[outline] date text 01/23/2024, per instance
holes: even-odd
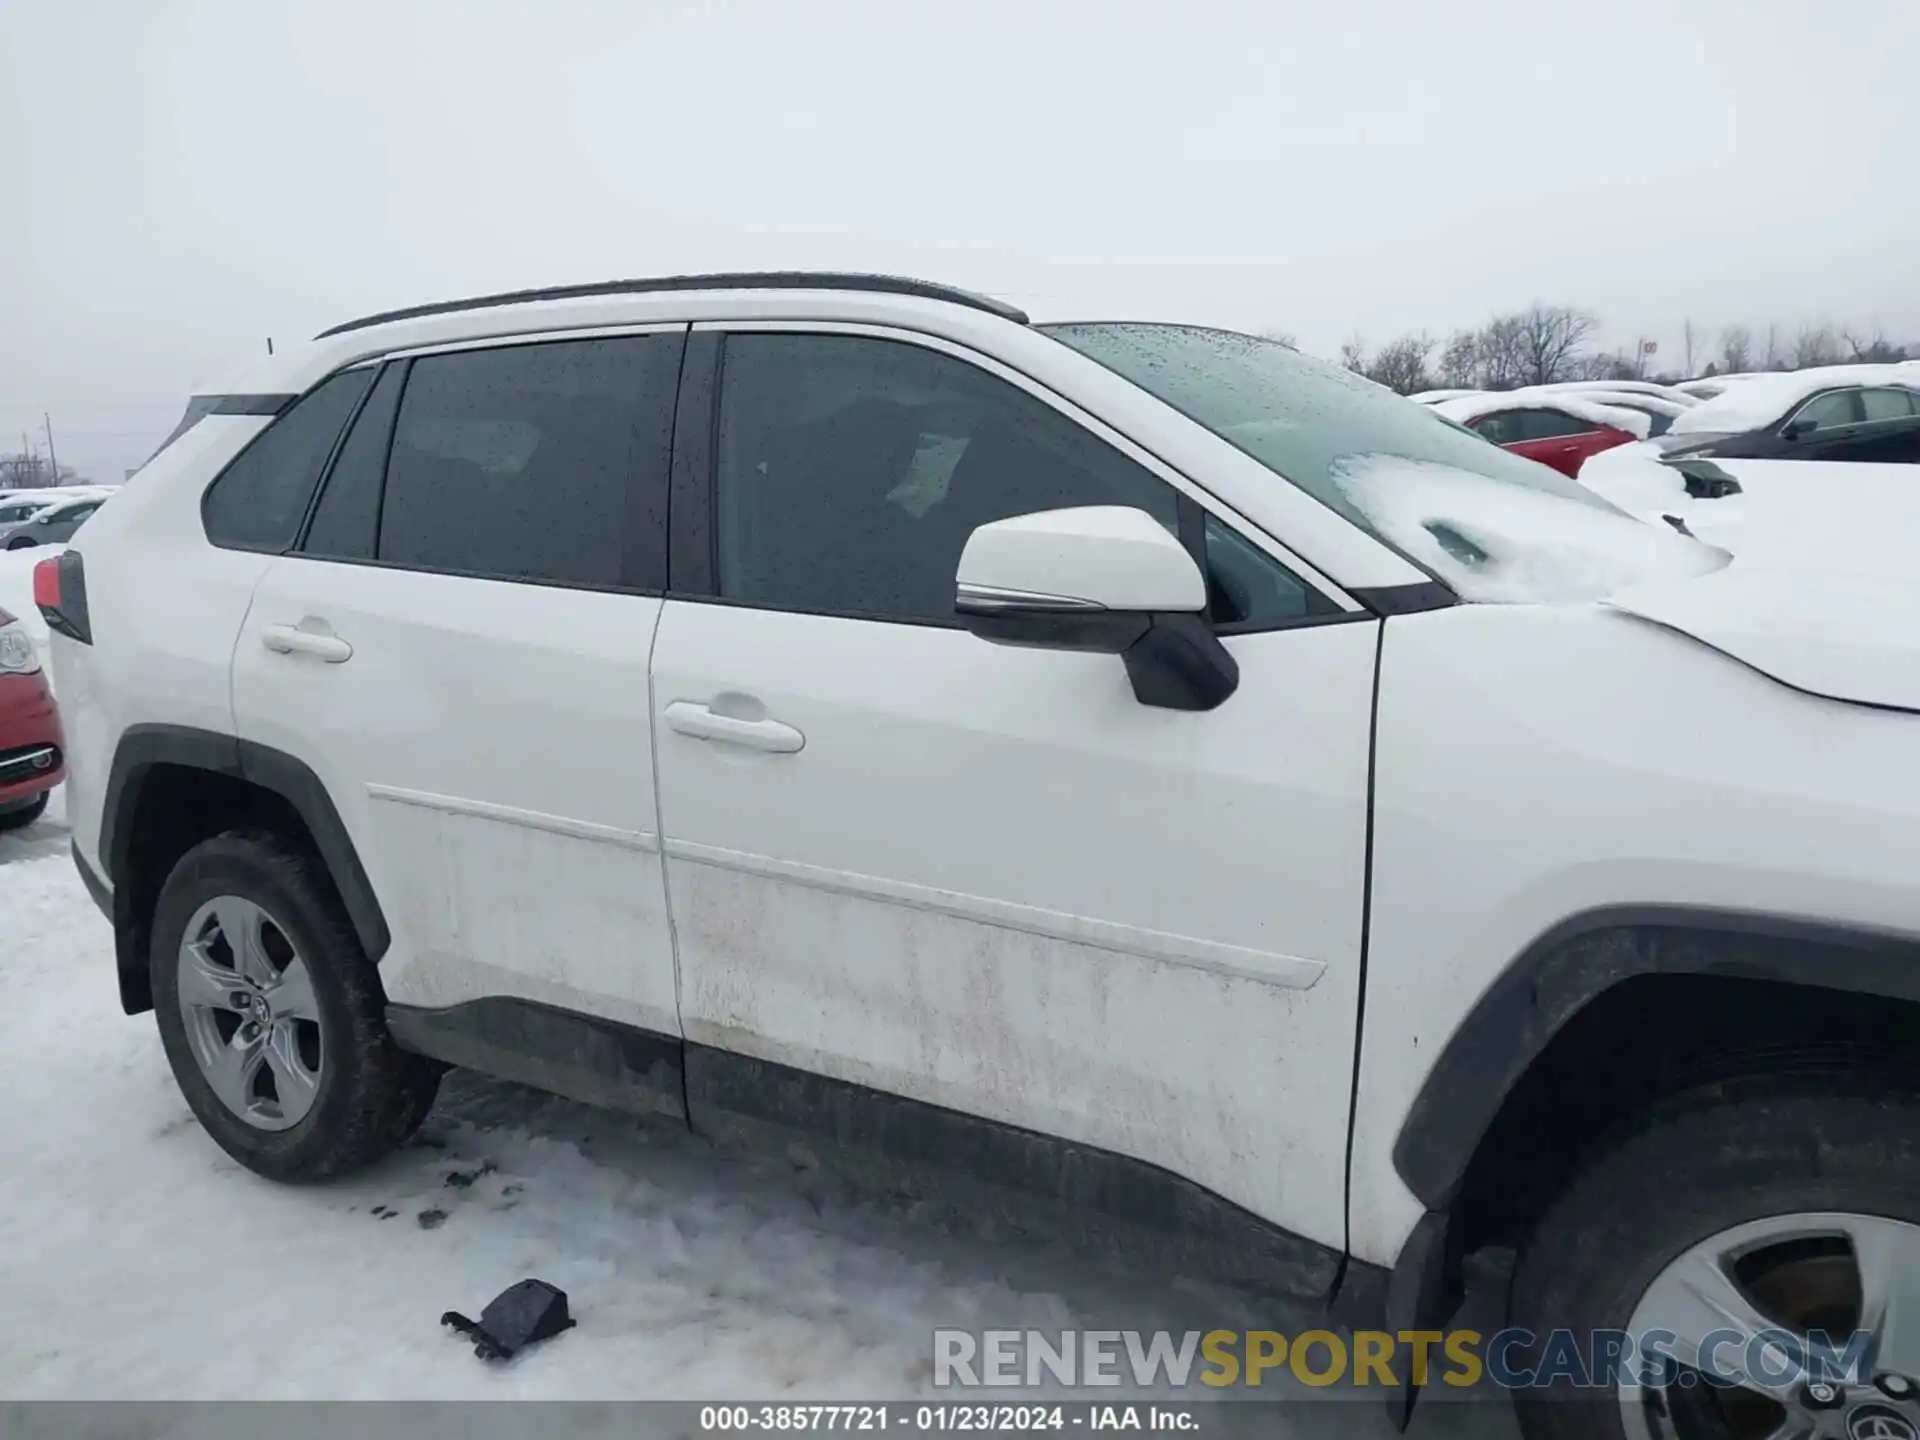
[[[997,1435],[1025,1432],[1131,1432],[1198,1433],[1202,1425],[1194,1407],[1132,1404],[999,1405],[960,1403],[721,1405],[701,1406],[699,1421],[701,1433],[949,1432]]]

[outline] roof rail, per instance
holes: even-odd
[[[320,339],[391,322],[470,310],[539,302],[676,291],[754,289],[779,290],[808,289],[875,292],[940,300],[975,308],[1021,324],[1031,323],[1027,313],[991,298],[949,286],[907,278],[854,273],[796,272],[744,272],[634,279],[520,290],[454,301],[426,304],[379,313],[336,325],[314,337]]]

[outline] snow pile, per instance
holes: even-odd
[[[1579,482],[1622,510],[1656,519],[1663,513],[1676,513],[1690,503],[1681,474],[1659,461],[1663,451],[1657,442],[1641,441],[1600,452],[1586,459],[1579,470]]]
[[[1597,426],[1607,426],[1645,439],[1650,432],[1650,418],[1643,412],[1611,406],[1586,396],[1559,391],[1522,390],[1476,395],[1436,402],[1431,409],[1463,425],[1490,414],[1513,410],[1550,409],[1560,411]]]
[[[1802,401],[1825,389],[1856,385],[1900,385],[1920,390],[1920,368],[1905,364],[1891,365],[1841,365],[1741,377],[1716,397],[1702,402],[1674,421],[1670,434],[1740,433],[1768,426],[1779,420]]]
[[[1728,563],[1727,553],[1604,505],[1591,505],[1451,467],[1391,456],[1346,457],[1333,468],[1336,485],[1388,541],[1443,579],[1465,600],[1500,603],[1591,600],[1635,584],[1709,574]]]
[[[1710,462],[1742,486],[1740,494],[1706,500],[1687,495],[1683,474],[1658,459],[1659,451],[1651,445],[1628,445],[1592,457],[1581,469],[1579,482],[1614,505],[1652,525],[1665,526],[1664,515],[1679,517],[1701,541],[1732,553],[1735,568],[1797,569],[1910,577],[1914,574],[1913,544],[1920,531],[1920,489],[1911,465],[1728,459]]]

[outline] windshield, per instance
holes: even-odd
[[[1594,598],[1624,585],[1673,573],[1703,573],[1726,563],[1726,554],[1628,516],[1570,477],[1513,453],[1358,375],[1257,337],[1202,327],[1146,323],[1074,323],[1038,327],[1189,416],[1444,581],[1465,599],[1508,600]]]

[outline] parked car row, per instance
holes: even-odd
[[[1433,390],[1410,397],[1497,444],[1576,478],[1592,457],[1639,440],[1659,456],[1829,460],[1886,463],[1920,463],[1920,364],[1820,366],[1793,372],[1722,376],[1669,386],[1640,381],[1573,382],[1498,392]]]
[[[1431,391],[1411,397],[1496,444],[1574,477],[1593,454],[1637,440],[1662,435],[1697,403],[1693,397],[1651,382],[1620,381],[1544,385],[1503,392]]]

